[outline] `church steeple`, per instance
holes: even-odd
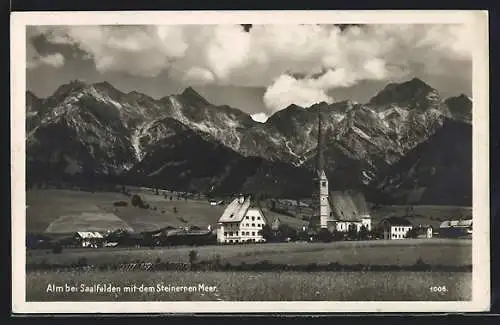
[[[320,174],[324,169],[324,156],[323,149],[324,151],[323,144],[322,116],[321,111],[319,106],[318,109],[318,129],[317,150],[317,162],[316,166],[318,174]]]
[[[323,136],[323,129],[321,111],[318,106],[318,132],[317,155],[317,176],[319,195],[319,219],[321,228],[327,228],[331,210],[330,211],[329,192],[329,188],[328,179],[325,172],[324,168],[325,166],[323,149],[324,151]]]

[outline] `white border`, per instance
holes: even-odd
[[[173,313],[276,312],[290,313],[305,312],[469,312],[487,311],[490,307],[489,205],[489,118],[488,11],[234,11],[152,12],[136,11],[132,12],[15,12],[11,14],[11,104],[12,242],[12,312],[17,313]],[[25,302],[25,143],[26,25],[40,25],[165,24],[235,24],[250,23],[254,24],[321,23],[382,23],[465,23],[473,29],[474,44],[469,44],[473,50],[473,205],[474,224],[473,245],[473,284],[472,301],[466,302],[374,302],[370,301],[354,302],[138,302]]]

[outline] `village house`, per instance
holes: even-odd
[[[265,241],[260,232],[267,223],[267,221],[261,208],[252,204],[250,195],[246,197],[242,195],[234,199],[226,208],[222,215],[218,220],[216,234],[217,232],[217,242],[222,243],[234,243],[257,242],[263,242]]]
[[[434,232],[434,228],[430,225],[419,225],[412,228],[415,232],[416,238],[419,238],[424,239],[424,238],[428,239],[433,238]]]
[[[402,217],[392,216],[383,219],[380,223],[379,226],[383,233],[383,238],[386,239],[396,240],[409,238],[407,236],[409,231],[413,228],[413,226],[410,221]]]
[[[75,240],[78,242],[81,247],[92,248],[96,248],[103,245],[104,241],[104,237],[101,233],[97,232],[85,231],[78,231],[74,236]]]
[[[438,232],[439,232],[439,236],[444,237],[464,237],[471,236],[473,231],[473,223],[471,218],[466,220],[451,220],[445,221],[441,223]]]

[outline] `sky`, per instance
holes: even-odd
[[[40,97],[50,96],[59,86],[75,79],[91,82],[107,81],[123,92],[138,91],[155,98],[182,92],[189,85],[215,105],[230,105],[251,114],[255,119],[264,120],[273,113],[292,104],[306,107],[318,102],[334,102],[348,99],[364,103],[389,83],[406,81],[414,77],[420,78],[439,91],[444,98],[462,94],[472,97],[472,60],[470,31],[463,25],[386,24],[345,26],[335,25],[149,25],[31,26],[27,27],[26,54],[27,88]]]

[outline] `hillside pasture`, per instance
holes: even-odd
[[[108,224],[102,224],[99,226],[114,228],[117,224],[122,226],[122,222],[117,218],[111,218],[106,211],[99,206],[102,204],[123,200],[127,197],[121,193],[103,192],[87,192],[75,190],[70,190],[49,189],[45,190],[31,190],[26,192],[26,232],[44,232],[48,229],[52,228],[58,232],[86,230],[85,218],[94,221],[99,220],[99,216],[108,220]],[[71,220],[73,221],[73,228],[71,225]],[[60,222],[60,227],[56,225]],[[80,224],[81,228],[76,226]],[[81,218],[76,217],[81,215]],[[53,226],[50,225],[55,222]]]
[[[406,216],[410,222],[415,225],[421,224],[423,225],[427,224],[432,226],[437,229],[443,221],[450,220],[468,219],[472,218],[472,207],[454,206],[420,205],[412,206],[412,211],[408,213],[408,206],[396,206],[372,206],[371,213],[373,219],[373,223],[376,223],[385,217],[392,216]]]
[[[86,273],[64,272],[35,272],[26,274],[26,301],[208,301],[465,301],[471,299],[472,274],[467,272],[463,273],[435,272],[346,272],[338,273],[318,272],[312,273],[298,272],[128,272],[119,273],[113,272],[90,272]],[[151,292],[125,292],[124,287],[134,284],[140,286],[174,285],[193,286],[197,288],[201,284],[216,287],[215,292],[162,292],[158,290]],[[99,284],[110,284],[123,290],[119,293],[47,292],[47,285],[63,286],[66,284],[80,288],[81,283],[88,286]],[[432,292],[428,288],[432,285],[446,286],[446,293]]]
[[[35,232],[66,233],[91,230],[102,231],[122,228],[137,232],[148,231],[170,226],[174,227],[185,226],[197,226],[204,229],[209,225],[214,225],[222,214],[228,201],[223,205],[211,206],[207,199],[178,199],[175,193],[156,194],[151,191],[134,188],[130,190],[131,194],[138,194],[149,207],[148,209],[131,206],[131,197],[119,192],[90,192],[74,190],[61,190],[57,189],[43,190],[32,190],[27,192],[26,227],[27,232]],[[297,228],[308,223],[303,220],[273,212],[263,206],[263,211],[269,222],[279,217],[282,222]],[[115,202],[126,201],[128,206],[115,206]]]
[[[129,248],[65,249],[61,254],[52,254],[46,251],[38,250],[29,251],[26,264],[37,264],[41,263],[70,265],[84,257],[90,265],[100,265],[108,263],[153,262],[159,260],[163,262],[189,262],[189,251],[194,250],[198,253],[198,259],[207,261],[219,258],[222,263],[238,264],[245,263],[249,264],[264,261],[275,263],[297,265],[338,263],[345,264],[386,265],[414,265],[418,258],[429,265],[441,265],[460,266],[472,264],[472,245],[470,240],[448,239],[415,239],[411,240],[391,240],[340,242],[324,243],[278,243],[235,245],[219,245],[194,247],[146,248]]]

